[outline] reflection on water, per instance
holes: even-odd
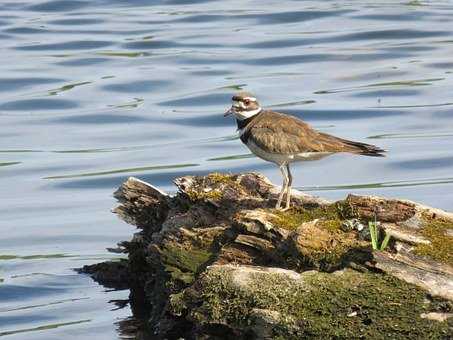
[[[388,187],[406,187],[423,186],[427,185],[431,186],[437,184],[449,184],[453,183],[453,178],[441,178],[437,179],[428,179],[405,181],[395,181],[383,182],[360,184],[343,185],[329,186],[305,187],[298,188],[299,190],[306,191],[318,191],[346,189],[352,190],[357,189],[385,188]]]
[[[126,291],[108,291],[82,275],[75,274],[73,268],[120,256],[105,249],[133,234],[134,229],[117,220],[109,211],[115,203],[111,192],[131,174],[173,193],[172,178],[188,174],[204,174],[214,171],[260,171],[279,184],[281,178],[275,167],[254,157],[237,139],[235,122],[222,117],[233,92],[243,88],[255,92],[263,105],[301,117],[322,131],[357,140],[375,139],[374,143],[390,151],[385,160],[339,154],[317,162],[300,163],[294,167],[295,187],[333,199],[352,193],[401,197],[452,210],[453,204],[453,130],[451,89],[453,69],[452,3],[445,1],[380,1],[375,3],[351,1],[281,1],[277,7],[272,3],[249,1],[172,0],[151,2],[144,0],[33,0],[25,2],[6,1],[0,2],[0,40],[2,44],[0,90],[0,164],[2,197],[0,227],[0,336],[24,339],[127,338],[147,331],[131,314]]]
[[[0,336],[13,335],[13,334],[26,333],[37,331],[42,331],[61,327],[65,326],[74,325],[78,324],[92,321],[91,319],[88,319],[84,320],[79,320],[70,322],[60,323],[55,323],[31,328],[17,329],[18,330],[10,331],[0,332]]]
[[[157,170],[162,170],[178,168],[182,168],[198,166],[200,164],[176,164],[174,165],[151,166],[143,167],[132,168],[118,169],[111,169],[113,170],[95,172],[67,175],[60,175],[54,176],[44,177],[44,179],[57,179],[70,178],[85,177],[100,176],[113,174],[120,173],[132,173],[148,171]]]
[[[49,95],[57,95],[61,92],[68,91],[78,86],[87,85],[87,84],[91,84],[93,82],[87,81],[86,82],[82,82],[71,84],[64,85],[56,89],[50,90],[48,91]]]
[[[0,166],[7,166],[19,164],[22,162],[0,162]]]
[[[430,138],[434,138],[453,137],[453,132],[428,132],[424,133],[423,132],[419,133],[410,133],[388,134],[384,134],[372,136],[367,137],[370,139],[409,139]]]

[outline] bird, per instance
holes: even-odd
[[[260,158],[278,165],[283,177],[283,184],[275,208],[283,211],[290,209],[291,189],[293,179],[290,169],[290,164],[298,161],[317,160],[336,153],[349,153],[366,156],[379,157],[384,157],[385,150],[377,146],[341,138],[316,130],[307,123],[297,117],[271,110],[263,109],[254,95],[245,91],[241,91],[233,95],[231,108],[224,113],[224,117],[233,114],[236,119],[240,140],[249,148],[251,152]],[[286,205],[282,208],[282,202],[286,192]]]

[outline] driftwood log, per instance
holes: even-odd
[[[146,319],[147,328],[152,331],[148,338],[175,339],[247,339],[336,338],[449,339],[453,337],[453,214],[405,200],[350,195],[341,201],[333,202],[294,191],[292,198],[293,208],[284,212],[273,209],[279,190],[262,175],[255,173],[232,175],[214,173],[206,176],[187,176],[174,180],[179,192],[172,196],[145,182],[130,177],[114,194],[120,205],[113,210],[121,219],[141,229],[130,241],[122,242],[119,246],[128,256],[127,260],[84,267],[83,271],[92,274],[95,279],[111,287],[130,288],[132,306],[135,313]],[[386,233],[391,237],[386,250],[372,250],[368,222],[376,223],[382,239]]]

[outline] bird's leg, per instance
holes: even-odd
[[[282,188],[280,193],[275,207],[276,209],[280,209],[281,204],[286,188],[288,180],[288,177],[286,171],[286,166],[287,165],[283,164],[279,167],[283,177],[283,181]]]
[[[286,210],[290,208],[291,191],[292,181],[293,180],[292,175],[290,171],[289,163],[287,164],[286,165],[287,178],[286,195],[286,207],[283,209]]]

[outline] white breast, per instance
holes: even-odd
[[[306,152],[304,153],[300,153],[296,155],[295,156],[295,161],[307,161],[318,160],[333,154],[330,152]]]
[[[246,145],[252,152],[252,153],[259,157],[263,159],[277,164],[280,165],[294,160],[294,156],[292,155],[281,154],[273,153],[268,152],[262,149],[253,142],[250,139]]]

